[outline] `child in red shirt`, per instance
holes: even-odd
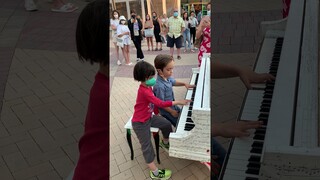
[[[81,13],[78,19],[76,31],[76,42],[78,55],[81,61],[89,61],[91,64],[96,63],[100,63],[100,67],[95,77],[95,80],[90,92],[88,108],[84,128],[84,134],[81,138],[79,144],[79,159],[74,172],[73,180],[104,180],[109,179],[109,60],[108,62],[109,52],[105,50],[109,48],[107,39],[109,32],[106,17],[108,17],[108,8],[105,0],[96,0],[86,6]]]
[[[161,107],[161,108],[168,107],[175,105],[185,105],[192,100],[168,101],[162,101],[155,96],[152,90],[152,86],[155,85],[156,80],[154,77],[155,73],[155,69],[150,63],[143,61],[136,63],[134,70],[134,79],[141,82],[138,91],[136,103],[134,107],[134,112],[132,120],[132,126],[139,140],[145,161],[150,169],[150,179],[169,179],[171,176],[171,171],[167,169],[158,169],[154,163],[154,159],[155,155],[151,141],[151,136],[150,127],[156,127],[160,129],[163,135],[163,139],[160,144],[164,148],[169,148],[169,135],[172,130],[171,123],[167,120],[161,116],[155,115],[152,114],[154,110],[154,106]]]

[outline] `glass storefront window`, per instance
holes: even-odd
[[[115,5],[116,3],[116,7],[117,11],[120,13],[120,17],[122,14],[127,20],[127,13],[126,2],[116,2]]]
[[[136,0],[134,1],[129,1],[130,11],[133,10],[135,10],[136,14],[136,15],[140,15],[141,18],[142,14],[141,1],[142,0]]]

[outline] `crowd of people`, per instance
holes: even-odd
[[[120,60],[119,53],[119,49],[121,48],[123,56],[125,60],[125,65],[133,65],[129,57],[130,45],[132,41],[137,50],[136,61],[144,61],[144,54],[141,47],[142,41],[146,39],[148,51],[163,51],[163,44],[170,48],[170,54],[173,58],[174,50],[174,46],[176,47],[177,53],[176,59],[181,60],[181,48],[184,47],[184,53],[189,52],[193,53],[198,49],[195,44],[197,39],[199,38],[203,39],[204,45],[201,40],[199,47],[199,59],[201,59],[203,53],[207,53],[210,52],[210,28],[210,17],[211,5],[209,2],[206,6],[208,15],[199,18],[199,14],[202,16],[200,11],[197,16],[194,11],[188,12],[184,11],[181,18],[176,7],[173,10],[172,16],[168,18],[166,14],[159,15],[153,11],[151,15],[147,14],[143,20],[139,15],[137,15],[135,9],[130,11],[131,16],[128,20],[116,10],[113,10],[111,19],[110,20],[110,24],[112,31],[112,40],[114,45],[118,65],[124,63]],[[123,26],[129,27],[127,29]],[[200,67],[200,60],[199,65]]]

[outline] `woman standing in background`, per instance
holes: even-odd
[[[161,51],[162,49],[162,42],[160,34],[161,32],[161,27],[160,25],[161,23],[158,17],[157,18],[157,13],[155,12],[152,13],[154,28],[154,34],[156,41],[156,47],[155,51],[159,51],[157,50]],[[158,44],[160,44],[160,48],[158,50]]]
[[[117,33],[117,27],[119,24],[119,19],[120,15],[118,11],[117,10],[113,10],[112,14],[112,18],[110,19],[110,23],[112,31],[112,41],[114,45],[116,52],[117,61],[117,65],[121,65],[121,62],[119,58],[119,46],[117,46],[117,36],[116,31]]]
[[[154,50],[153,47],[153,32],[151,37],[151,33],[149,34],[145,33],[148,31],[152,31],[153,29],[153,21],[151,19],[149,14],[146,15],[146,20],[144,24],[144,33],[147,40],[148,50],[149,52],[150,50],[150,43],[151,45],[152,51]]]

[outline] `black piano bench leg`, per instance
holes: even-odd
[[[130,148],[131,152],[131,160],[133,160],[134,155],[132,143],[131,134],[131,130],[129,129],[127,129],[127,138],[128,144]]]
[[[158,164],[160,164],[159,151],[159,133],[157,132],[153,132],[154,142],[155,140],[156,152]]]

